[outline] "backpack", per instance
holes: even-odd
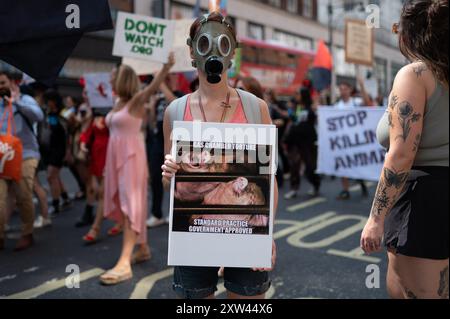
[[[51,128],[48,122],[47,117],[48,116],[45,116],[44,120],[38,124],[38,129],[37,138],[39,147],[41,151],[41,153],[44,152],[48,151],[50,149],[51,141]]]
[[[37,137],[39,146],[41,150],[41,153],[48,151],[53,147],[52,143],[54,143],[54,139],[63,136],[64,139],[67,139],[68,125],[67,121],[62,117],[58,114],[55,118],[58,123],[50,124],[49,121],[49,113],[45,117],[44,121],[40,122],[38,126],[38,132]]]
[[[259,104],[259,99],[252,94],[242,90],[236,89],[237,92],[240,97],[245,115],[249,124],[261,124],[261,110]],[[174,101],[168,106],[166,111],[169,112],[169,115],[171,123],[171,127],[173,128],[173,121],[183,121],[187,102],[189,95],[186,95]]]

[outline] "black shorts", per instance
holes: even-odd
[[[392,249],[398,253],[406,256],[429,259],[440,260],[444,260],[449,258],[449,200],[448,196],[449,186],[449,174],[448,167],[414,167],[398,200],[385,220],[385,228],[384,241],[387,248]]]
[[[203,299],[213,294],[217,289],[219,267],[198,267],[176,266],[174,272],[174,279],[173,288],[179,297],[185,299]],[[226,289],[236,294],[249,297],[264,294],[269,289],[271,284],[269,278],[268,272],[260,272],[245,268],[224,268],[224,285]]]
[[[60,151],[52,150],[48,152],[41,152],[41,159],[43,163],[44,167],[52,166],[58,168],[62,168],[64,165],[65,151]]]

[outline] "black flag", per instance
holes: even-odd
[[[84,33],[108,29],[113,29],[108,0],[19,0],[15,1],[5,0],[0,0],[0,59],[14,66],[37,80],[49,85],[53,83],[71,53]]]

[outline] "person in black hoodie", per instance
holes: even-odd
[[[297,197],[300,187],[301,180],[300,173],[302,162],[305,169],[304,173],[309,182],[313,185],[313,191],[308,194],[312,196],[318,196],[321,182],[320,176],[315,173],[317,164],[317,135],[316,128],[317,116],[314,109],[310,90],[304,86],[300,90],[301,101],[300,99],[300,105],[296,105],[296,101],[292,101],[293,107],[290,113],[291,120],[291,124],[286,134],[284,141],[287,146],[290,161],[291,171],[291,191],[285,195],[285,199],[291,199]]]
[[[71,203],[60,176],[60,171],[63,166],[67,148],[67,136],[66,129],[63,125],[64,121],[60,114],[63,108],[62,96],[56,90],[48,90],[44,95],[44,100],[47,107],[47,111],[46,118],[43,124],[39,127],[38,132],[40,148],[44,165],[47,167],[47,177],[53,199],[52,204],[53,209],[52,213],[59,213],[61,209],[60,206],[60,196],[63,200],[63,208],[69,207]]]

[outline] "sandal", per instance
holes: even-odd
[[[93,244],[97,242],[98,240],[98,235],[100,231],[100,229],[96,227],[92,227],[87,234],[82,238],[85,243],[88,244]]]
[[[115,285],[128,280],[132,278],[133,276],[131,269],[126,269],[122,268],[117,271],[112,270],[114,269],[109,270],[100,276],[100,280],[101,284],[106,285]]]
[[[151,259],[152,255],[151,256],[151,252],[149,248],[144,252],[143,252],[140,250],[137,251],[133,253],[133,255],[131,259],[131,264],[137,264],[142,263]]]
[[[108,230],[108,236],[116,236],[122,233],[123,230],[121,225],[117,224],[116,225],[112,227],[112,228]]]

